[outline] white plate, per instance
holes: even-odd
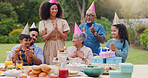
[[[8,70],[3,73],[7,76],[15,77],[18,77],[21,71],[13,69],[12,70]]]

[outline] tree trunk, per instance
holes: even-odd
[[[79,3],[79,0],[76,0],[76,2],[79,12],[81,16],[81,24],[85,23],[84,13],[85,9],[85,4],[86,4],[85,0],[83,0],[83,2],[82,9]]]

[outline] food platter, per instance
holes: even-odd
[[[104,73],[101,75],[109,75],[109,71],[112,70],[118,70],[119,69],[119,65],[117,64],[101,64],[93,63],[94,66],[99,66],[104,67]]]

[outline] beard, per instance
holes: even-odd
[[[33,38],[31,39],[35,41],[30,43],[32,44],[30,45],[33,45],[34,44],[36,40]]]
[[[87,23],[91,23],[91,21],[86,21]]]

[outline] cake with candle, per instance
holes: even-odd
[[[57,55],[57,57],[53,58],[54,63],[56,61],[60,62],[62,60],[60,59],[66,58],[67,61],[73,60],[73,59],[68,57],[68,53],[65,46],[64,47],[64,48],[58,50]]]

